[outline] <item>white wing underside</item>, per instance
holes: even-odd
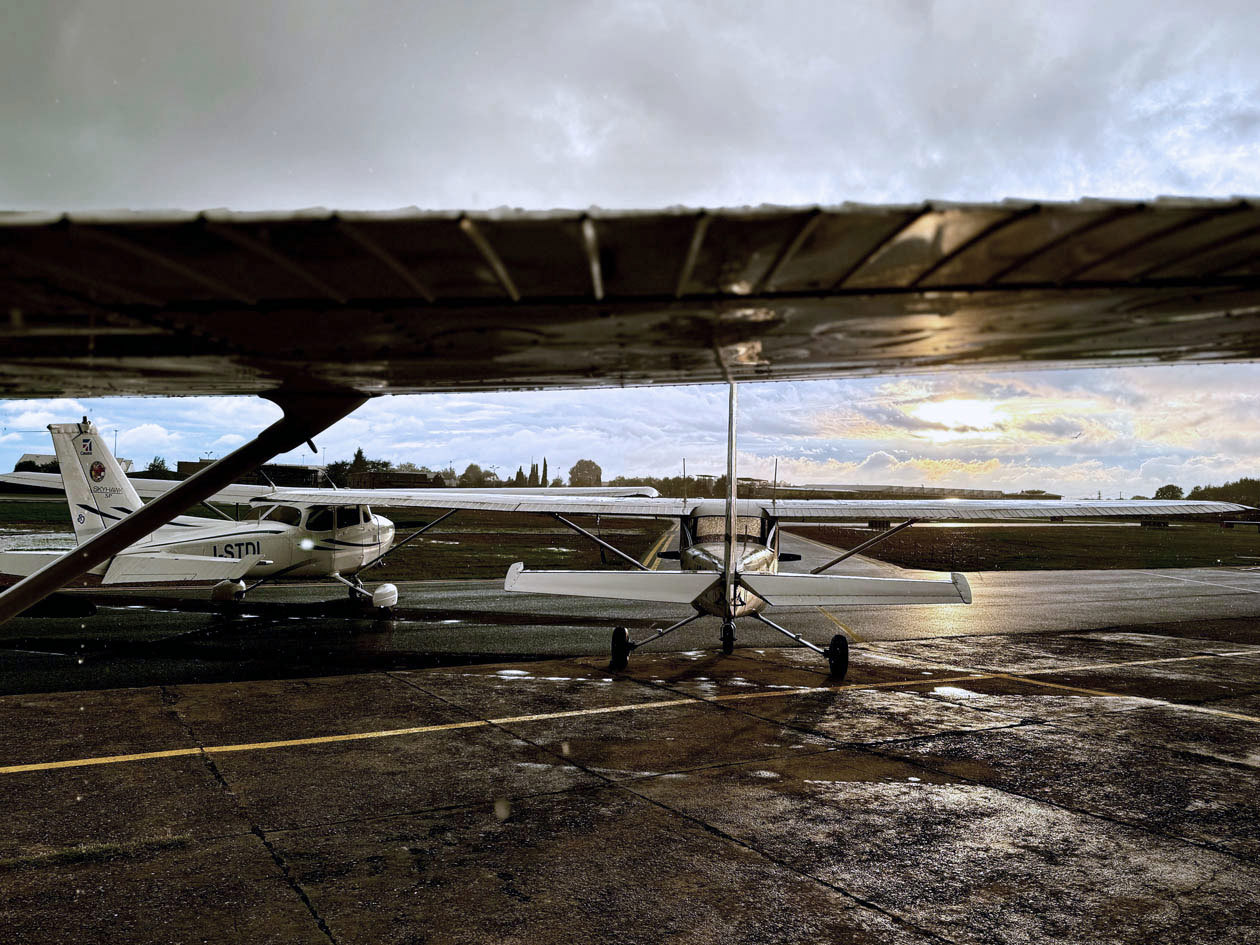
[[[669,603],[691,603],[722,578],[717,572],[599,571],[527,571],[519,561],[509,569],[504,586],[505,591]]]
[[[737,500],[739,516],[760,516],[764,512],[775,518],[801,522],[815,521],[994,520],[1107,517],[1145,518],[1238,512],[1248,508],[1234,503],[1195,501],[1124,501],[990,500],[793,500],[773,502],[757,499]],[[385,508],[460,509],[511,512],[618,515],[628,517],[678,517],[701,513],[723,514],[724,504],[719,500],[640,497],[551,495],[493,492],[474,493],[452,490],[339,490],[331,495],[323,490],[284,490],[265,495],[260,501],[282,501],[292,504],[367,504]]]
[[[948,580],[936,580],[830,575],[750,573],[739,575],[739,582],[772,606],[813,606],[971,603],[970,586],[962,574],[953,573]]]

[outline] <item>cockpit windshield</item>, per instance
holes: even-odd
[[[726,532],[726,516],[700,516],[695,519],[695,541],[725,540]],[[762,519],[756,516],[738,516],[736,520],[736,537],[740,540],[761,541]]]

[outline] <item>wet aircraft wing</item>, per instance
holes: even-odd
[[[1260,357],[1260,205],[1250,200],[1163,199],[1152,202],[1023,203],[593,212],[357,212],[0,214],[0,335],[4,345],[0,397],[297,392],[335,388],[380,393],[668,383],[864,375],[959,367],[1240,360]]]
[[[411,508],[437,510],[461,509],[466,510],[571,514],[605,514],[629,517],[670,517],[689,514],[701,500],[623,495],[527,495],[528,490],[514,490],[503,492],[437,489],[380,489],[294,490],[285,489],[259,497],[254,502],[282,502],[289,505],[366,505],[381,508]]]
[[[64,484],[60,473],[45,473],[30,471],[17,472],[0,474],[0,484],[65,493]],[[209,496],[206,501],[229,503],[246,503],[256,497],[272,493],[273,487],[242,484],[231,484]],[[165,480],[127,477],[141,498],[149,499],[164,494],[180,484],[180,480]]]
[[[1246,510],[1250,507],[1227,502],[1154,500],[1043,500],[999,499],[993,500],[953,499],[861,500],[796,499],[771,502],[756,500],[756,507],[777,518],[797,522],[858,521],[1017,520],[1041,520],[1049,518],[1091,518],[1102,517],[1145,518],[1226,513]]]

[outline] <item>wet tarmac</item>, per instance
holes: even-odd
[[[554,598],[507,597],[491,583],[422,582],[404,588],[401,617],[384,623],[342,615],[325,588],[276,588],[234,618],[115,601],[92,617],[13,621],[0,641],[0,801],[0,922],[5,942],[1093,942],[1260,942],[1260,580],[1253,571],[977,575],[974,606],[780,611],[783,623],[824,640],[843,622],[857,639],[847,680],[834,684],[815,655],[743,629],[733,656],[712,649],[716,625],[634,654],[625,674],[606,671],[607,626],[618,620],[641,634],[671,616]]]

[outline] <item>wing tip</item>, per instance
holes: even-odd
[[[955,572],[951,573],[951,580],[958,592],[963,603],[967,604],[971,604],[973,599],[971,589],[968,581],[964,574]]]
[[[519,561],[512,564],[509,568],[505,577],[504,586],[504,590],[509,592],[513,590],[516,583],[525,568],[524,562]]]

